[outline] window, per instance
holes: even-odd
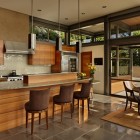
[[[59,30],[55,30],[40,26],[35,25],[34,28],[34,32],[36,35],[37,42],[38,41],[46,41],[51,40],[49,41],[55,42],[56,41],[56,37],[57,37],[59,32],[57,31]],[[60,35],[62,39],[62,43],[64,44],[65,40],[65,32],[60,32]]]
[[[130,71],[131,67],[130,69],[131,65],[130,66],[131,62],[130,55],[130,49],[128,47],[124,47],[125,46],[121,47],[113,47],[111,51],[111,73],[112,77],[120,76],[129,75],[130,75]]]

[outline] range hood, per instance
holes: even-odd
[[[10,54],[34,54],[35,53],[34,49],[28,49],[28,44],[27,44],[23,42],[18,42],[10,41],[6,41],[4,42],[5,48],[5,53]]]

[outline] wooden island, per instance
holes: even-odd
[[[50,93],[49,115],[50,117],[52,113],[52,97],[57,94],[59,93],[59,91],[60,85],[65,84],[75,83],[75,91],[78,87],[78,83],[86,82],[90,80],[88,78],[82,79],[77,79],[77,73],[74,73],[70,72],[68,73],[63,73],[43,74],[38,74],[24,75],[24,81],[0,82],[0,131],[8,130],[8,129],[12,128],[25,124],[25,112],[24,105],[29,99],[29,94],[30,90],[35,89],[40,89],[51,88]],[[56,109],[58,113],[60,109],[59,106]],[[37,115],[36,118],[37,119],[38,119]]]

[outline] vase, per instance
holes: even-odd
[[[90,74],[91,81],[93,82],[94,78],[94,74]]]

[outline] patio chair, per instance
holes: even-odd
[[[125,111],[126,111],[128,103],[129,100],[130,102],[130,109],[132,106],[132,102],[138,103],[138,113],[140,116],[140,95],[137,95],[134,93],[137,92],[140,94],[140,87],[135,87],[132,82],[133,81],[123,81],[124,86],[126,94],[126,102]]]

